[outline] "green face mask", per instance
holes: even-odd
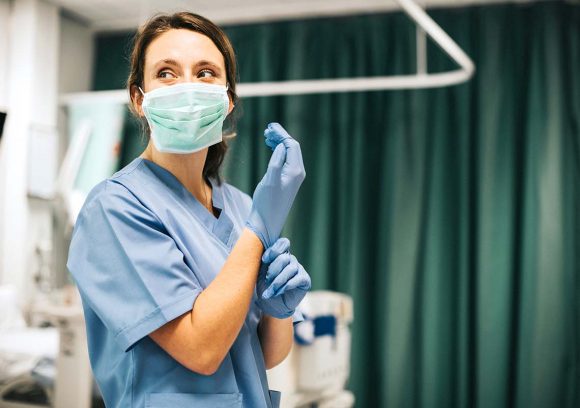
[[[229,102],[226,86],[200,83],[182,83],[159,88],[146,93],[141,90],[144,96],[142,107],[151,131],[152,140],[156,148],[161,152],[185,154],[195,152],[222,141],[222,126],[228,112]]]

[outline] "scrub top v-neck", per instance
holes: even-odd
[[[269,408],[279,406],[279,393],[268,389],[264,361],[256,328],[262,315],[254,300],[238,336],[219,368],[213,375],[206,376],[193,372],[176,361],[148,336],[151,332],[190,310],[200,292],[209,285],[222,268],[243,228],[251,207],[251,197],[232,186],[211,180],[213,206],[219,210],[219,217],[212,214],[167,170],[148,160],[139,157],[110,178],[102,182],[91,191],[80,213],[73,233],[67,266],[80,291],[85,317],[91,366],[107,407],[148,407],[152,408],[185,407],[228,407]]]

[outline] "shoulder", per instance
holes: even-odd
[[[139,188],[146,186],[158,178],[156,176],[150,167],[146,165],[146,161],[139,157],[138,157],[107,179],[111,184],[116,183],[123,186],[137,196]]]
[[[126,183],[116,177],[112,177],[101,182],[94,187],[88,195],[75,223],[75,230],[83,226],[93,225],[97,227],[120,221],[128,223],[139,222],[153,223],[158,224],[157,217],[142,203]]]
[[[81,213],[92,210],[96,207],[109,208],[113,208],[117,205],[122,204],[139,204],[139,194],[138,187],[148,184],[149,173],[141,160],[135,159],[129,164],[95,186],[89,193],[86,199]]]

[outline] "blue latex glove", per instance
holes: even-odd
[[[270,123],[264,133],[266,143],[273,151],[266,173],[254,191],[252,207],[246,226],[257,234],[265,248],[272,246],[281,233],[283,227],[299,188],[305,177],[305,172],[299,143],[295,140],[278,123]]]
[[[290,317],[294,312],[296,308],[311,287],[311,281],[309,275],[295,257],[289,253],[290,245],[290,241],[286,238],[280,238],[270,247],[265,251],[262,257],[262,265],[259,273],[256,290],[257,290],[257,303],[264,313],[279,319]]]

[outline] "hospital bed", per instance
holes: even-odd
[[[54,375],[54,364],[58,351],[59,334],[57,328],[31,328],[25,327],[23,328],[0,332],[0,408],[31,408],[48,407],[54,396],[51,382]]]
[[[80,303],[57,301],[53,298],[38,298],[30,307],[29,313],[30,327],[24,323],[23,313],[17,308],[13,293],[5,287],[0,287],[0,309],[4,311],[0,323],[0,408],[41,408],[45,407],[76,408],[87,408],[91,406],[92,395],[98,395],[98,389],[92,378],[88,356],[83,315]],[[63,291],[69,295],[75,292],[69,287]]]

